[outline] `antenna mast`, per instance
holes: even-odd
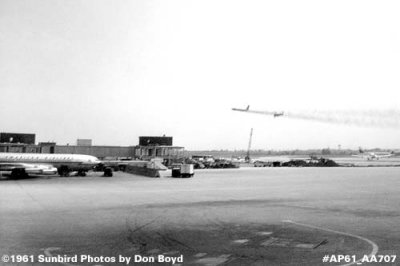
[[[253,128],[251,128],[249,140],[248,147],[245,159],[245,160],[248,164],[251,160],[250,157],[250,152],[252,140],[253,130]]]

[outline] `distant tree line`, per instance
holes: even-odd
[[[336,149],[325,148],[321,149],[312,149],[302,150],[298,149],[290,150],[265,150],[259,149],[255,150],[251,150],[250,154],[254,157],[271,156],[280,156],[285,155],[289,156],[291,155],[295,156],[296,155],[307,156],[311,155],[320,156],[328,156],[326,155],[335,156],[340,156],[338,155],[344,156],[353,154],[358,153],[358,150],[342,149]],[[186,151],[188,156],[195,155],[211,155],[215,157],[243,157],[247,154],[247,150],[202,150],[200,151]]]

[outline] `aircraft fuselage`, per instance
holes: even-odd
[[[96,157],[88,155],[70,154],[52,154],[30,153],[0,153],[0,171],[12,171],[16,168],[28,170],[25,172],[40,172],[39,169],[43,169],[43,175],[47,169],[50,174],[56,168],[60,175],[67,175],[73,171],[77,171],[81,173],[84,173],[94,168],[94,166],[99,164],[101,162]],[[53,170],[51,172],[50,168],[51,166]]]

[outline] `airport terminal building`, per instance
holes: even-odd
[[[67,154],[83,154],[95,156],[100,159],[134,159],[149,160],[153,158],[161,158],[167,162],[179,159],[184,156],[184,147],[178,146],[173,146],[173,137],[163,136],[143,136],[139,137],[139,144],[132,146],[106,146],[92,145],[92,141],[89,139],[78,139],[76,145],[59,145],[54,142],[40,142],[35,145],[35,134],[9,133],[0,133],[0,152],[25,153],[44,153]]]

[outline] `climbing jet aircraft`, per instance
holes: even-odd
[[[284,114],[284,112],[276,112],[266,111],[262,111],[250,110],[250,108],[249,104],[245,109],[237,108],[232,108],[233,111],[238,111],[243,112],[254,113],[268,115],[273,115],[274,118],[285,115]]]

